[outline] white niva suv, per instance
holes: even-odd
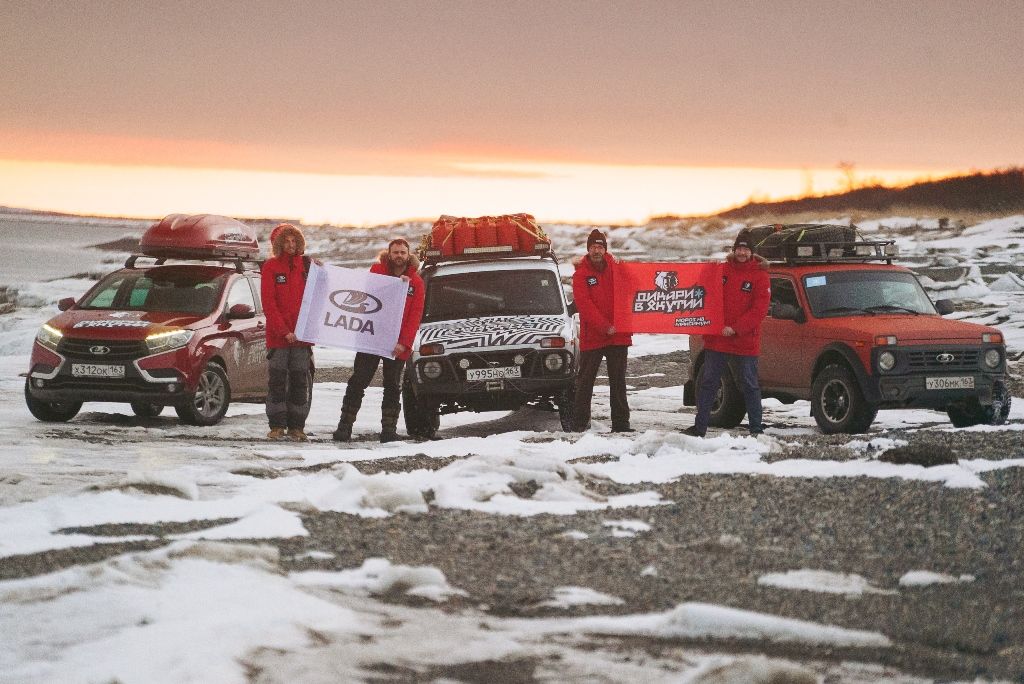
[[[412,437],[432,438],[439,427],[439,415],[464,411],[515,410],[527,405],[558,411],[562,429],[570,429],[579,353],[577,325],[573,317],[574,307],[568,304],[560,281],[557,259],[549,250],[542,255],[497,257],[493,255],[427,258],[422,274],[426,285],[425,312],[403,380],[403,405],[407,431]]]

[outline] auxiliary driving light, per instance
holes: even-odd
[[[436,379],[441,376],[442,370],[441,364],[436,361],[430,361],[423,364],[422,369],[423,375],[429,379]]]
[[[544,359],[544,364],[547,369],[552,372],[555,372],[563,368],[564,362],[561,354],[552,353],[546,355]]]

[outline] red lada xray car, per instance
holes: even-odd
[[[62,312],[42,326],[34,343],[24,392],[29,411],[41,421],[68,421],[76,415],[85,401],[128,402],[137,416],[153,417],[171,405],[185,424],[210,425],[220,422],[232,400],[264,401],[266,390],[265,321],[260,303],[259,247],[254,229],[234,219],[217,215],[169,215],[148,229],[140,241],[141,254],[128,257],[125,267],[103,278],[77,301],[69,297],[58,303]]]

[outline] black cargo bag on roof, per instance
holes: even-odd
[[[777,225],[757,226],[748,230],[755,254],[771,259],[785,257],[785,245],[807,243],[817,244],[826,243],[843,244],[855,242],[857,238],[857,232],[854,226],[823,224]]]

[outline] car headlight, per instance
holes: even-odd
[[[189,341],[193,335],[193,331],[189,330],[180,329],[156,333],[148,336],[145,340],[146,345],[150,353],[159,353],[179,348],[185,346]]]
[[[441,364],[436,361],[427,361],[422,366],[422,371],[424,376],[429,379],[436,379],[441,376],[442,370]]]
[[[546,355],[544,359],[544,364],[547,369],[552,372],[555,372],[563,368],[564,362],[561,354],[552,353]]]
[[[63,336],[62,332],[55,328],[47,324],[43,324],[37,333],[36,340],[43,346],[56,352],[59,343]]]
[[[986,366],[993,369],[999,366],[1001,362],[1001,353],[996,349],[989,349],[984,353],[983,359]]]
[[[878,365],[879,369],[885,372],[891,371],[896,366],[896,357],[894,353],[890,351],[884,351],[878,355]]]

